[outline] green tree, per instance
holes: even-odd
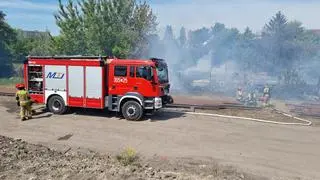
[[[317,55],[318,49],[317,39],[303,28],[301,23],[297,21],[288,21],[286,17],[279,11],[265,26],[263,30],[262,38],[259,43],[260,47],[259,52],[262,56],[260,63],[264,70],[269,72],[273,75],[278,76],[281,81],[287,85],[292,87],[298,85],[303,85],[304,83],[301,78],[301,75],[299,71],[302,65],[311,60],[315,58],[312,58]]]
[[[209,41],[212,34],[210,34],[210,29],[208,28],[202,27],[204,28],[197,29],[193,31],[190,31],[188,37],[189,35],[188,41],[189,39],[189,45],[192,47],[202,47],[204,42],[208,41],[208,39]]]
[[[15,38],[16,35],[14,31],[8,24],[5,20],[5,16],[6,16],[1,10],[0,13],[0,40],[1,38],[0,45],[0,77],[3,77],[11,75],[12,71],[12,65],[10,48],[9,47],[12,42],[14,42]]]
[[[262,63],[267,70],[277,74],[285,69],[289,69],[293,68],[294,63],[299,58],[301,51],[301,46],[297,42],[300,37],[304,31],[300,23],[296,21],[288,22],[287,18],[280,12],[279,12],[270,19],[269,23],[266,24],[263,30],[262,38],[261,43],[261,47],[260,51],[266,57]]]
[[[51,36],[50,32],[46,31],[35,38],[30,50],[28,51],[28,55],[35,56],[51,56],[56,54],[56,51],[54,45],[54,37]]]
[[[194,30],[189,32],[188,35],[188,45],[190,53],[190,55],[194,62],[195,62],[200,58],[207,54],[208,54],[210,47],[206,44],[209,44],[211,41],[210,37],[211,39],[212,34],[210,34],[210,29],[205,27],[203,28]]]
[[[282,38],[285,33],[285,31],[287,27],[288,22],[286,16],[280,11],[278,12],[277,12],[275,16],[273,16],[270,20],[265,26],[263,30],[263,35],[271,36],[275,36],[279,39],[280,38]]]
[[[167,27],[166,25],[166,29],[164,33],[164,37],[163,40],[168,42],[171,41],[175,41],[175,39],[172,26],[168,25]]]
[[[53,42],[54,37],[52,37],[48,31],[44,32],[33,32],[34,35],[26,35],[29,33],[22,30],[18,29],[16,31],[17,37],[15,42],[11,44],[11,46],[13,57],[13,62],[18,63],[24,62],[23,61],[27,55],[36,56],[46,56],[55,55],[55,53],[54,40]]]
[[[185,47],[187,42],[187,39],[186,30],[183,26],[180,30],[179,43],[181,47]]]
[[[162,43],[164,47],[163,56],[169,63],[169,65],[177,67],[175,68],[177,69],[182,68],[183,65],[181,65],[181,49],[179,46],[178,40],[175,38],[172,26],[168,25],[166,28],[162,42]],[[179,64],[180,66],[177,65]]]
[[[215,24],[211,29],[211,37],[210,44],[212,48],[213,51],[211,59],[212,59],[212,64],[215,65],[220,65],[226,62],[227,61],[233,60],[233,59],[235,55],[235,50],[236,44],[239,38],[239,33],[238,29],[234,28],[226,28],[224,24],[219,23],[215,23]]]
[[[215,23],[213,27],[210,29],[212,29],[212,33],[215,34],[225,30],[226,28],[224,24],[218,22],[216,23]]]
[[[62,0],[59,0],[59,10],[58,14],[55,15],[57,25],[60,29],[60,36],[55,39],[57,50],[62,54],[79,54],[86,53],[87,48],[85,40],[85,36],[83,24],[83,18],[82,18],[78,9],[78,6],[75,5],[72,0],[68,1],[67,5],[64,6],[61,1]]]
[[[238,64],[239,64],[243,71],[252,71],[257,70],[257,66],[259,63],[259,55],[257,52],[256,39],[256,35],[252,33],[251,29],[248,26],[243,33],[238,36],[240,36],[237,42],[236,41],[235,56]]]
[[[86,55],[109,54],[111,53],[117,57],[140,56],[145,53],[148,36],[155,31],[156,25],[156,18],[147,2],[138,3],[134,0],[80,0],[77,5],[70,0],[64,6],[60,0],[59,1],[59,11],[55,16],[57,24],[60,29],[61,34],[55,41],[57,44],[59,51],[64,54],[79,54]]]
[[[244,32],[241,37],[242,40],[249,41],[253,40],[255,37],[255,35],[249,27],[246,27],[245,31]]]

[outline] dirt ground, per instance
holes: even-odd
[[[230,109],[210,110],[197,110],[194,112],[201,112],[218,114],[223,115],[233,116],[246,117],[250,118],[259,119],[277,122],[296,123],[304,123],[291,117],[287,117],[272,109],[265,109],[261,108],[263,109],[252,110],[234,109]]]
[[[106,114],[100,111],[86,111],[80,110],[72,111],[66,115],[58,116],[47,113],[40,113],[31,120],[22,122],[18,119],[14,102],[10,97],[0,97],[0,134],[5,136],[22,139],[30,143],[40,144],[51,148],[60,152],[64,152],[70,148],[72,153],[78,149],[89,149],[104,154],[109,154],[113,157],[125,147],[132,147],[143,156],[143,162],[156,169],[160,169],[164,172],[172,172],[182,175],[175,178],[186,177],[192,179],[216,178],[224,179],[223,176],[230,175],[225,179],[262,179],[266,177],[270,179],[320,179],[320,128],[316,126],[310,127],[275,125],[241,120],[188,115],[181,113],[168,113],[160,112],[139,122],[132,122],[121,119],[113,114]],[[63,154],[54,159],[51,167],[51,158],[46,160],[37,157],[34,164],[31,160],[30,164],[18,164],[25,161],[12,160],[12,166],[28,166],[44,161],[50,163],[43,170],[54,167],[56,160],[62,169],[52,173],[53,177],[61,172],[66,172],[71,177],[79,171],[86,174],[90,173],[96,178],[108,175],[109,170],[105,173],[98,173],[92,169],[108,167],[99,165],[99,162],[93,161],[98,166],[87,164],[84,170],[75,170],[66,168],[64,162],[73,163],[76,168],[84,161],[88,161],[86,156],[83,161],[77,154],[68,159],[68,155]],[[13,171],[5,171],[5,176],[16,171],[21,175],[27,173],[17,168]],[[133,175],[133,179],[139,178],[139,174]],[[123,178],[122,174],[113,178]],[[41,174],[41,169],[34,174]],[[63,141],[60,137],[68,137]],[[149,179],[143,175],[142,179]],[[1,163],[5,162],[1,157]],[[2,164],[0,170],[4,168]],[[39,176],[44,178],[47,176]]]
[[[234,168],[221,166],[217,165],[213,166],[201,164],[203,174],[197,174],[192,167],[187,171],[181,167],[187,168],[188,166],[180,164],[180,168],[172,171],[164,170],[179,164],[167,164],[164,169],[156,168],[153,167],[165,164],[162,162],[157,162],[152,159],[149,163],[142,159],[135,162],[129,165],[122,164],[110,155],[103,155],[92,151],[81,149],[62,151],[53,150],[41,145],[35,145],[25,142],[20,139],[14,139],[2,136],[0,136],[0,179],[77,179],[136,179],[228,179],[232,180],[237,179],[255,179],[254,175],[250,177],[246,174],[237,172]]]
[[[14,93],[15,91],[15,86],[14,85],[10,86],[0,85],[0,92],[10,93]]]

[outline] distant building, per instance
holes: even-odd
[[[20,31],[23,37],[28,38],[41,37],[46,36],[44,37],[48,36],[46,37],[51,37],[51,36],[50,32],[46,31],[30,31],[22,30]]]

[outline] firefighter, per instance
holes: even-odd
[[[32,118],[32,114],[31,99],[28,93],[25,89],[25,88],[24,84],[17,84],[16,87],[18,91],[16,93],[16,97],[17,105],[20,106],[20,116],[22,121],[26,120],[26,118],[30,119]]]
[[[238,88],[236,96],[237,100],[241,102],[243,101],[243,93],[242,88]]]
[[[257,105],[256,96],[255,92],[252,90],[248,93],[247,101],[246,99],[246,104],[250,106],[256,106]]]
[[[268,84],[266,84],[263,91],[264,105],[265,106],[269,105],[270,99],[270,88]]]

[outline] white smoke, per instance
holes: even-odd
[[[211,53],[209,53],[198,60],[196,65],[185,70],[184,73],[184,74],[195,73],[203,73],[207,72],[208,73],[210,72],[211,62],[210,57],[211,59]]]

